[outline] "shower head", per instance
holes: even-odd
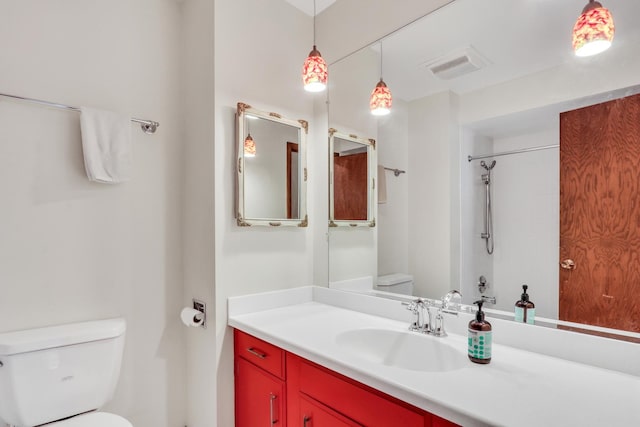
[[[480,162],[480,165],[488,171],[490,171],[496,165],[496,161],[494,159],[489,166],[488,166],[484,160]]]

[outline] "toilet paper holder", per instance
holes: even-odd
[[[201,327],[206,328],[206,304],[202,301],[193,298],[192,303],[193,310],[199,312],[194,315],[193,320],[194,324],[189,325],[191,326],[197,326]]]

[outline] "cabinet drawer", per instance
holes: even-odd
[[[387,427],[391,426],[414,427],[423,427],[431,424],[431,418],[422,411],[410,409],[391,397],[372,390],[361,384],[344,378],[328,371],[303,361],[300,365],[300,391],[347,417],[367,427]]]
[[[278,377],[284,380],[285,374],[285,370],[284,366],[285,360],[285,352],[281,349],[257,338],[236,329],[234,331],[234,346],[236,356],[241,357],[257,366]]]

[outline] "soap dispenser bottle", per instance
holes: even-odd
[[[491,362],[492,339],[492,327],[490,323],[485,320],[485,315],[482,310],[483,300],[474,302],[478,305],[478,310],[476,314],[475,320],[470,321],[468,327],[468,357],[472,362],[482,364],[487,364]]]
[[[523,292],[520,300],[515,303],[515,321],[523,323],[534,324],[535,314],[535,304],[530,300],[527,291],[528,287],[526,284],[522,286],[523,288]]]

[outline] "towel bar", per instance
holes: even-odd
[[[52,102],[31,98],[1,93],[0,92],[0,96],[39,104],[57,108],[71,110],[75,111],[80,112],[80,108]],[[131,118],[131,122],[139,123],[143,132],[147,134],[154,134],[159,126],[160,124],[157,122],[149,120],[135,118]]]

